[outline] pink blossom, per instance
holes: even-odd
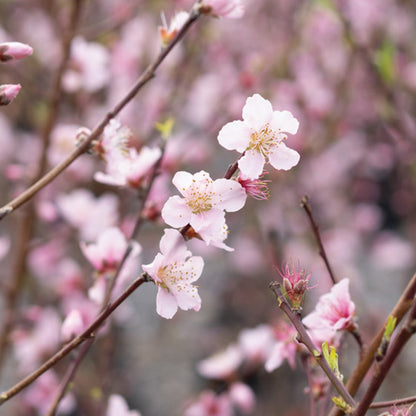
[[[201,301],[197,289],[193,284],[201,275],[204,264],[202,257],[196,256],[192,256],[191,252],[187,250],[183,237],[177,230],[169,229],[165,229],[164,235],[160,242],[160,251],[151,264],[143,265],[143,270],[151,276],[158,287],[157,302],[157,313],[161,316],[167,319],[171,319],[177,311],[178,307],[183,310],[187,310],[191,309],[198,311],[201,306]]]
[[[254,179],[249,179],[240,174],[237,179],[240,184],[244,189],[248,195],[257,200],[267,200],[270,196],[270,192],[267,184],[271,180],[261,180],[260,178]]]
[[[240,184],[234,180],[222,179],[212,180],[207,172],[201,171],[193,175],[187,172],[181,171],[175,174],[172,182],[182,194],[183,198],[176,196],[170,197],[162,209],[162,217],[166,223],[174,227],[180,227],[190,224],[193,228],[204,240],[208,244],[221,245],[221,243],[226,237],[226,228],[224,210],[231,212],[237,211],[244,206],[246,198],[246,194]]]
[[[243,353],[238,345],[232,344],[224,350],[200,362],[197,367],[198,372],[204,377],[212,379],[226,379],[236,372],[243,360]]]
[[[330,292],[321,296],[314,311],[308,315],[303,319],[303,323],[320,338],[319,333],[323,331],[324,334],[330,335],[331,331],[344,330],[352,330],[355,326],[353,319],[355,310],[355,305],[351,300],[349,290],[349,279],[343,279],[332,287]]]
[[[112,394],[109,398],[106,416],[139,416],[141,415],[138,411],[134,410],[130,410],[124,398],[120,395]]]
[[[85,242],[81,242],[80,246],[82,251],[97,271],[101,273],[114,272],[120,264],[128,245],[126,238],[122,232],[117,227],[110,227],[101,233],[98,238],[97,243],[86,244]],[[133,250],[135,254],[141,251],[140,245],[136,242]]]
[[[189,13],[185,11],[177,12],[173,18],[172,18],[169,26],[168,26],[164,15],[162,12],[162,26],[159,26],[159,32],[162,43],[165,47],[171,41],[182,27],[189,17]]]
[[[68,342],[77,335],[80,334],[85,327],[85,323],[83,321],[81,313],[77,310],[72,310],[67,316],[62,325],[61,330],[61,335],[63,342]]]
[[[219,143],[228,150],[235,150],[244,154],[240,159],[238,163],[239,168],[244,178],[253,179],[257,179],[263,171],[264,164],[269,161],[274,168],[278,169],[289,170],[299,162],[300,156],[296,151],[287,147],[283,142],[287,137],[284,132],[295,134],[298,129],[299,123],[289,111],[273,111],[271,103],[258,94],[254,94],[253,96],[248,98],[243,109],[243,121],[234,121],[226,124],[219,133],[218,138]]]
[[[228,395],[231,401],[241,412],[245,414],[249,414],[253,412],[256,403],[256,399],[253,391],[248,385],[241,382],[237,382],[232,384],[229,390]]]
[[[212,15],[217,17],[236,18],[241,18],[244,14],[245,10],[241,0],[204,0],[201,5],[201,9],[203,13]]]
[[[70,92],[74,92],[80,89],[84,89],[89,92],[95,92],[106,86],[110,79],[109,64],[109,54],[105,47],[96,42],[88,42],[80,36],[73,39],[71,46],[71,55],[69,68],[65,73],[63,79],[63,85],[66,91]]]
[[[4,85],[0,85],[0,105],[7,105],[16,98],[21,88],[21,84],[2,84]]]
[[[8,252],[10,248],[10,241],[8,237],[0,237],[0,260],[1,260],[5,257]]]
[[[242,330],[239,336],[239,345],[243,353],[246,360],[254,362],[259,362],[263,363],[268,357],[275,341],[273,330],[269,325],[263,324],[251,329]]]
[[[82,238],[89,241],[95,240],[102,231],[102,230],[115,225],[118,221],[118,199],[114,194],[106,193],[96,198],[93,193],[85,189],[76,189],[69,193],[58,195],[56,203],[61,214],[68,223],[78,229]]]
[[[280,367],[285,359],[286,359],[293,369],[295,366],[295,357],[298,349],[298,345],[295,339],[297,332],[291,325],[281,322],[278,327],[275,328],[274,332],[275,342],[265,363],[265,367],[266,371],[271,372]]]
[[[184,416],[232,416],[234,412],[233,411],[230,399],[227,394],[217,395],[211,391],[206,391],[200,394],[198,399],[189,405],[187,407],[184,412]]]
[[[3,43],[0,43],[0,62],[4,62],[9,61],[15,59],[21,59],[31,55],[33,53],[33,49],[29,45],[18,42],[7,42]]]

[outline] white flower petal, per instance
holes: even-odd
[[[245,178],[253,180],[259,178],[263,171],[264,166],[265,162],[263,155],[253,150],[249,150],[251,151],[247,151],[243,157],[238,160],[238,166],[241,172]]]
[[[164,234],[161,239],[160,244],[160,250],[162,254],[166,257],[165,263],[170,263],[176,261],[180,262],[184,261],[187,257],[191,256],[191,252],[187,250],[187,248],[183,237],[178,230],[170,229],[165,229]]]
[[[298,120],[288,111],[274,111],[272,116],[271,125],[272,129],[278,132],[287,132],[291,134],[296,134],[299,126]]]
[[[223,126],[218,135],[218,140],[219,144],[228,150],[236,150],[241,153],[246,149],[249,143],[250,139],[250,128],[242,121],[233,121]]]
[[[248,126],[255,130],[259,130],[263,128],[265,124],[270,122],[272,118],[273,114],[272,106],[270,102],[262,97],[258,94],[254,94],[254,95],[248,98],[242,112],[243,120],[246,122]]]
[[[216,198],[216,206],[229,212],[234,212],[240,210],[244,206],[246,199],[246,193],[242,186],[238,182],[234,180],[224,179],[219,179],[214,182],[213,186]]]
[[[273,167],[279,170],[289,170],[293,167],[299,163],[300,157],[299,153],[294,150],[287,147],[284,143],[280,143],[280,144],[272,149],[271,150],[268,156],[270,162]]]
[[[161,316],[167,319],[171,319],[177,311],[178,307],[177,302],[174,296],[167,290],[160,287],[159,286],[157,296],[157,313]]]
[[[173,227],[180,227],[184,226],[189,223],[191,216],[191,210],[186,204],[185,200],[177,196],[173,196],[168,199],[165,204],[161,211],[161,215],[164,221],[169,225]]]
[[[181,193],[183,196],[183,192],[192,184],[193,179],[193,175],[185,171],[178,171],[174,176],[172,180],[172,182]]]

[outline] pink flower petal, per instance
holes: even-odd
[[[167,290],[163,288],[159,287],[158,289],[157,298],[156,303],[157,301],[157,313],[164,318],[170,319],[174,316],[177,311],[178,307],[177,301],[173,295]]]
[[[228,150],[236,150],[241,153],[246,149],[249,143],[250,139],[250,129],[243,121],[239,121],[239,120],[228,123],[222,127],[218,135],[218,140],[219,144]]]
[[[246,197],[246,193],[242,186],[238,182],[233,180],[223,179],[219,179],[214,182],[213,187],[214,191],[217,196],[216,206],[229,212],[234,212],[239,210],[245,205]]]
[[[263,155],[253,150],[249,150],[251,151],[247,151],[243,157],[238,160],[238,166],[241,172],[245,178],[250,179],[255,179],[259,178],[263,171],[264,166],[265,162]]]
[[[272,118],[273,112],[272,106],[270,102],[262,97],[258,94],[254,94],[252,97],[247,98],[245,106],[243,108],[242,114],[244,122],[250,127],[255,130],[259,130],[263,128],[265,124],[270,122]]]
[[[300,157],[299,153],[294,150],[287,147],[284,143],[281,143],[277,146],[273,148],[270,152],[268,156],[271,164],[274,168],[281,170],[289,170],[293,167],[299,163]]]
[[[190,251],[188,251],[182,235],[176,230],[172,229],[165,229],[164,234],[160,242],[160,249],[162,254],[166,257],[165,262],[166,263],[177,261],[183,261],[183,259],[192,255]]]
[[[174,196],[169,198],[162,209],[161,214],[164,221],[169,225],[173,227],[180,227],[184,226],[190,222],[191,216],[191,211],[184,200],[178,196]]]
[[[296,134],[299,126],[298,120],[288,111],[274,111],[271,123],[271,128],[277,132],[287,132],[291,134]]]
[[[172,182],[175,186],[181,193],[183,195],[184,195],[184,191],[190,186],[192,185],[193,179],[193,175],[185,171],[178,171],[174,176],[172,180]]]

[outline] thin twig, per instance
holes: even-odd
[[[416,298],[413,302],[411,309],[405,323],[403,325],[396,337],[392,341],[390,347],[389,347],[385,356],[378,367],[363,397],[359,403],[357,408],[353,414],[355,416],[364,416],[371,404],[381,385],[394,362],[404,347],[411,337],[416,331]]]
[[[318,226],[313,217],[311,208],[308,197],[306,195],[301,198],[301,206],[305,211],[307,215],[316,240],[319,248],[319,253],[323,260],[325,264],[331,279],[332,283],[335,284],[337,280],[327,257],[325,249],[323,245]]]
[[[347,390],[343,383],[338,379],[321,353],[316,348],[313,342],[302,323],[299,315],[292,311],[282,292],[280,283],[273,281],[269,286],[276,296],[279,308],[285,313],[295,327],[298,332],[299,337],[299,341],[305,345],[325,373],[332,384],[339,394],[340,394],[347,404],[354,408],[357,406],[353,398]]]
[[[0,208],[0,220],[28,201],[38,192],[52,181],[74,161],[81,155],[88,150],[92,142],[100,137],[106,125],[133,99],[146,83],[156,76],[156,71],[160,65],[175,45],[179,42],[195,21],[199,18],[200,14],[199,8],[194,5],[188,19],[168,46],[163,48],[153,63],[149,65],[132,88],[119,103],[116,104],[112,110],[108,112],[101,122],[97,125],[88,137],[63,161],[52,169],[34,184],[17,197]]]
[[[370,408],[375,409],[380,408],[391,407],[401,405],[411,404],[416,402],[416,396],[412,396],[410,397],[392,400],[388,401],[374,402],[370,405]]]
[[[152,281],[151,277],[146,273],[143,273],[133,282],[111,303],[107,306],[103,312],[99,314],[95,320],[79,335],[62,348],[36,370],[18,383],[8,390],[0,394],[0,406],[28,386],[41,375],[52,367],[66,356],[79,345],[93,337],[97,331],[110,315],[141,285],[146,282]]]

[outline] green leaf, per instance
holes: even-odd
[[[395,58],[395,46],[390,40],[386,40],[376,52],[375,57],[375,64],[380,76],[386,84],[390,84],[394,81],[396,77]]]
[[[155,125],[156,129],[160,132],[163,139],[166,140],[170,137],[175,121],[173,117],[169,117],[166,121],[162,122],[157,122]]]

